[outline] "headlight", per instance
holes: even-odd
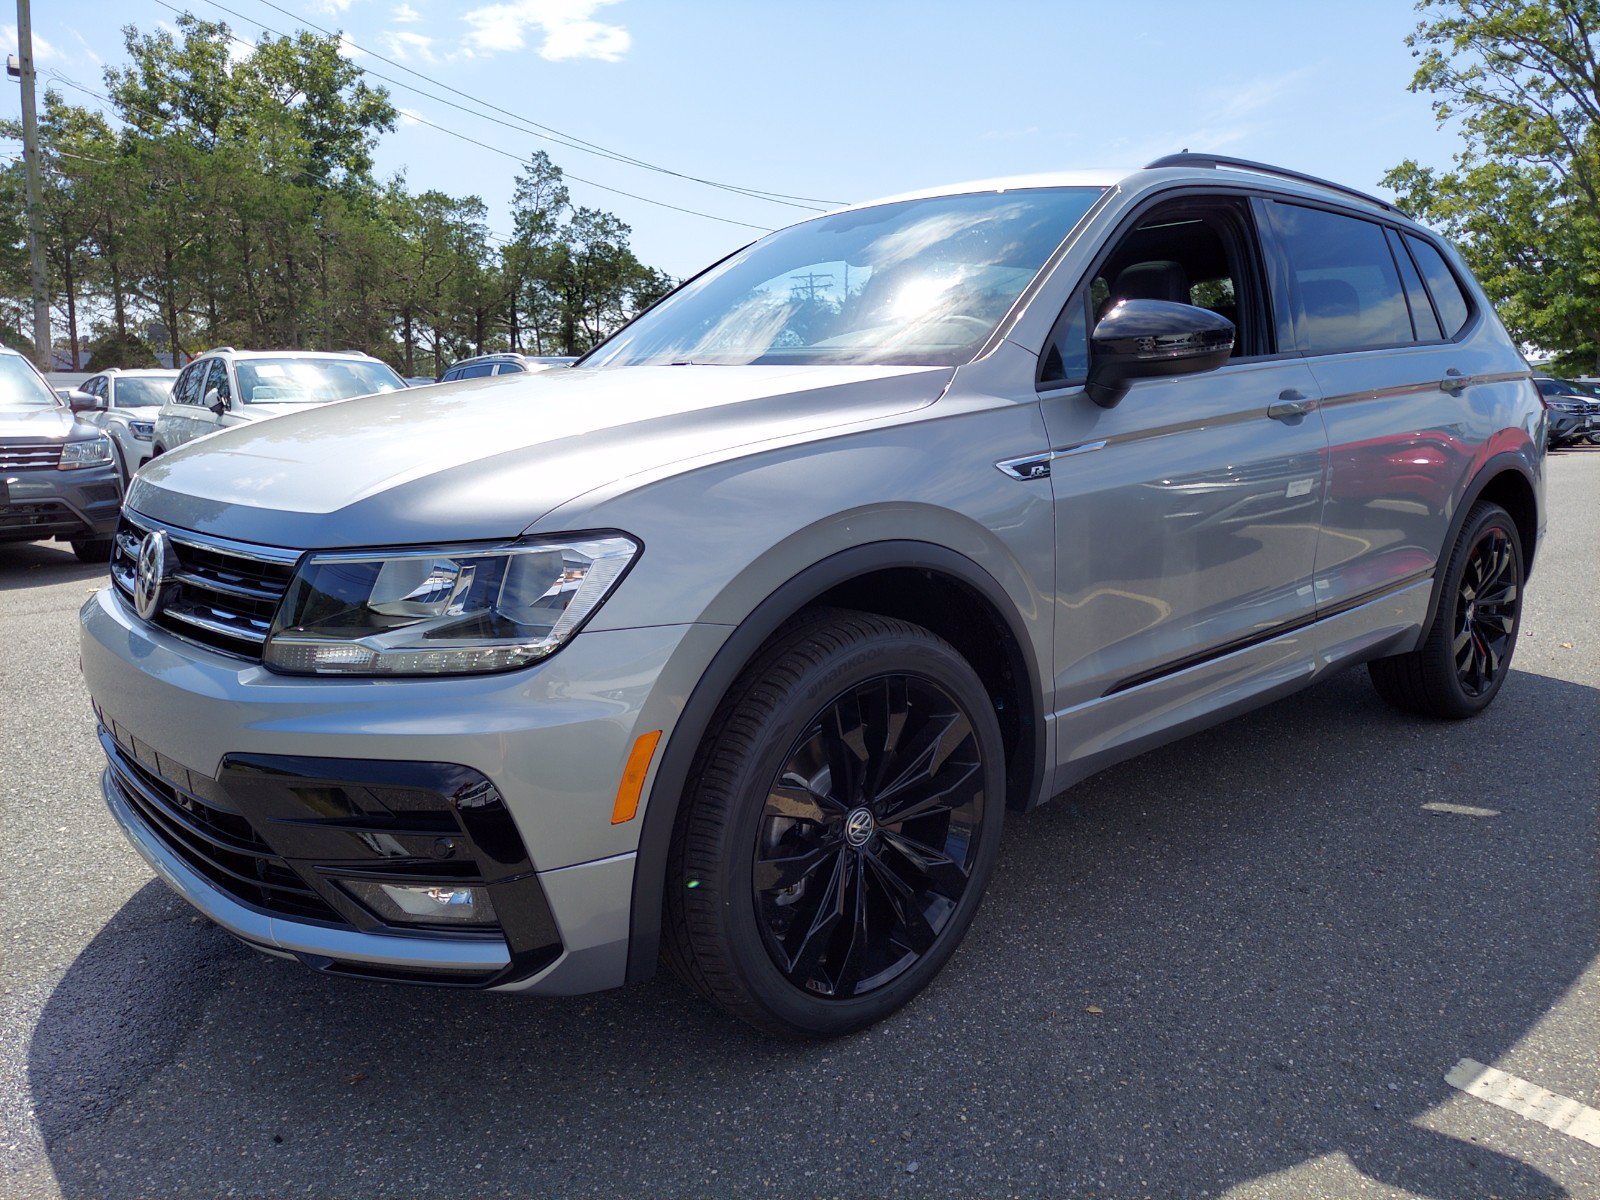
[[[65,443],[59,465],[59,469],[74,469],[109,464],[112,460],[112,448],[110,440],[104,434],[92,439]]]
[[[146,441],[153,441],[154,429],[154,422],[136,421],[129,420],[128,425],[130,432],[135,439]]]
[[[573,540],[525,542],[485,549],[469,547],[315,554],[304,559],[282,602],[262,655],[265,666],[284,673],[385,676],[471,674],[515,669],[543,659],[561,647],[612,591],[640,550],[636,541],[615,533]]]

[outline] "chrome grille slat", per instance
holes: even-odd
[[[62,452],[61,443],[35,445],[13,444],[0,447],[0,469],[30,469],[53,468],[59,465]]]
[[[169,568],[167,591],[151,623],[171,634],[214,651],[258,662],[274,615],[291,581],[298,552],[246,544],[175,529],[132,513],[125,513],[116,537],[110,575],[117,594],[132,605],[140,546],[145,534],[158,529],[167,534],[170,556],[176,559],[175,569]]]

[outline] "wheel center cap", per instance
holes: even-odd
[[[858,807],[848,814],[844,823],[844,834],[849,845],[856,848],[863,846],[869,841],[876,829],[876,822],[870,810],[865,807]]]

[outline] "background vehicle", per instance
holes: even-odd
[[[68,541],[80,561],[105,561],[109,556],[122,494],[122,482],[115,466],[111,441],[104,433],[82,422],[24,356],[0,347],[0,543],[52,539]]]
[[[698,991],[757,1027],[789,1035],[837,1035],[887,1015],[932,980],[966,933],[996,860],[1005,808],[1030,809],[1106,766],[1362,663],[1389,704],[1448,719],[1482,713],[1506,680],[1542,522],[1545,411],[1522,356],[1453,252],[1381,200],[1263,164],[1181,154],[1138,172],[981,181],[853,207],[774,232],[692,279],[571,368],[489,386],[366,398],[213,438],[153,462],[134,479],[108,587],[83,609],[80,660],[103,723],[106,802],[136,846],[190,900],[249,943],[341,973],[567,995],[646,977],[662,956]]]
[[[382,361],[359,352],[241,351],[226,346],[197,357],[180,372],[156,419],[152,456],[219,429],[253,422],[352,397],[404,389],[406,383]]]
[[[1600,428],[1600,402],[1583,387],[1570,381],[1548,377],[1536,377],[1535,381],[1549,411],[1548,446],[1555,447],[1568,445],[1584,439]]]
[[[119,468],[125,481],[153,455],[155,420],[162,405],[169,399],[179,371],[162,369],[118,369],[114,368],[88,378],[78,389],[93,399],[95,406],[80,412],[81,419],[105,431],[112,440]]]
[[[503,352],[483,355],[462,360],[451,365],[444,373],[438,382],[452,382],[459,379],[537,372],[567,366],[576,361],[575,357],[530,356],[511,352]]]

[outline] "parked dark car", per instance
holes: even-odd
[[[1600,432],[1600,399],[1592,390],[1572,381],[1551,377],[1536,377],[1535,380],[1549,413],[1547,443],[1552,448],[1576,443]]]
[[[108,561],[122,496],[121,480],[116,468],[110,438],[80,418],[70,403],[57,394],[24,355],[0,348],[0,543],[55,539],[69,542],[81,562]],[[93,404],[92,397],[82,396],[85,406]]]

